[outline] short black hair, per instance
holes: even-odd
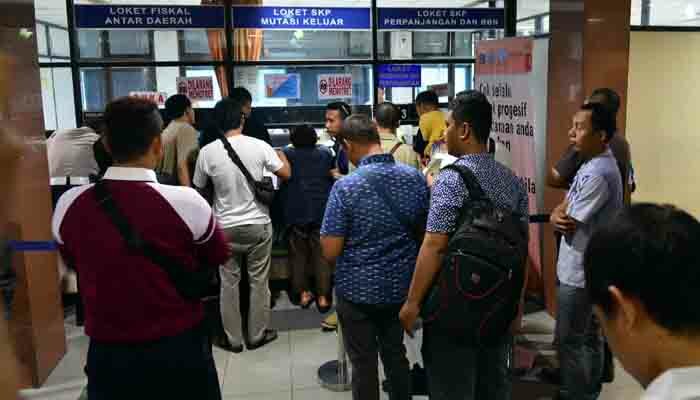
[[[318,140],[318,136],[314,128],[307,124],[303,124],[294,128],[290,135],[290,141],[293,146],[297,148],[311,147],[315,146]]]
[[[215,105],[212,118],[214,127],[222,134],[223,134],[231,130],[239,129],[243,122],[242,103],[231,98],[226,98],[221,100]]]
[[[83,125],[88,127],[92,130],[99,135],[104,134],[105,128],[105,123],[103,115],[97,116],[83,117],[84,124]]]
[[[180,94],[175,95],[171,96],[166,100],[165,105],[166,117],[171,120],[174,120],[183,116],[188,109],[192,107],[192,104],[190,100],[186,95]]]
[[[425,91],[420,93],[416,96],[415,103],[417,105],[430,105],[438,107],[439,105],[439,98],[437,94],[433,91],[429,90],[430,91]]]
[[[612,89],[608,88],[599,88],[594,90],[589,98],[589,100],[595,97],[602,97],[602,104],[612,113],[616,116],[619,111],[621,103],[620,97],[618,93]]]
[[[342,129],[339,136],[343,140],[364,144],[380,143],[380,138],[376,128],[368,115],[362,114],[353,114],[344,120]]]
[[[163,129],[163,121],[156,104],[149,100],[130,97],[123,97],[110,102],[106,107],[104,115],[107,142],[114,162],[121,163],[132,161],[146,154],[156,137],[160,136]]]
[[[243,105],[247,103],[252,103],[252,96],[249,90],[244,87],[234,87],[231,91],[228,97],[236,101],[237,101]]]
[[[450,104],[453,119],[460,124],[465,123],[469,123],[472,128],[478,142],[487,145],[493,121],[492,106],[487,97],[481,92],[474,90],[460,92]]]
[[[388,102],[383,103],[378,105],[375,111],[375,119],[379,127],[387,129],[395,129],[400,126],[401,118],[401,112],[397,106],[392,103]]]
[[[700,307],[696,307],[690,300],[696,298],[700,282],[700,222],[686,212],[670,205],[638,204],[625,210],[612,221],[594,233],[585,252],[584,261],[586,289],[593,304],[599,305],[606,314],[614,314],[611,297],[608,288],[613,285],[628,295],[638,298],[653,320],[676,335],[700,335]]]
[[[332,102],[330,103],[326,106],[326,110],[332,110],[339,111],[342,119],[345,119],[351,115],[352,113],[351,107],[346,103],[341,101],[337,102]]]
[[[609,141],[614,135],[617,129],[615,116],[608,108],[601,104],[597,103],[589,103],[581,106],[581,111],[590,111],[591,115],[592,127],[595,132],[602,131],[606,133],[606,139]]]

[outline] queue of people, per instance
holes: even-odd
[[[336,303],[337,316],[323,321],[326,327],[340,327],[353,369],[353,399],[379,399],[378,356],[383,363],[392,400],[410,399],[412,391],[405,339],[423,329],[422,351],[431,399],[510,399],[512,391],[509,364],[513,335],[512,327],[523,292],[529,206],[525,185],[511,170],[496,161],[487,148],[494,113],[486,96],[478,91],[459,92],[444,115],[434,92],[421,93],[416,99],[425,149],[418,153],[396,136],[402,113],[391,102],[377,105],[373,119],[340,102],[328,104],[325,117],[331,146],[320,145],[314,128],[301,124],[290,134],[291,146],[274,151],[263,125],[252,122],[252,96],[243,88],[215,105],[212,123],[197,140],[191,102],[182,95],[167,99],[166,114],[172,120],[165,130],[157,106],[142,99],[118,99],[108,105],[100,132],[77,131],[82,148],[108,152],[111,166],[102,171],[91,163],[89,176],[104,176],[66,191],[56,205],[52,228],[66,264],[78,272],[90,347],[86,366],[89,399],[118,399],[135,387],[154,397],[221,399],[198,287],[194,286],[216,272],[220,280],[220,310],[226,341],[217,345],[233,353],[257,349],[277,339],[277,332],[271,329],[269,280],[273,231],[270,217],[271,175],[280,179],[293,296],[303,309],[315,305],[324,314]],[[700,239],[700,221],[670,206],[637,205],[624,209],[632,187],[630,150],[614,123],[620,99],[611,89],[598,89],[576,113],[568,136],[572,145],[550,174],[549,184],[569,190],[560,205],[552,212],[551,223],[559,234],[556,342],[561,370],[560,399],[597,399],[605,381],[605,345],[600,327],[625,368],[648,389],[647,399],[690,398],[700,373],[698,320],[687,300],[700,284],[694,249]],[[426,159],[441,142],[456,162],[439,173],[430,187],[422,171]],[[249,312],[244,322],[239,307],[241,274],[245,267],[249,277]],[[438,302],[442,312],[428,312],[429,302]],[[160,184],[168,175],[174,178],[173,185]]]

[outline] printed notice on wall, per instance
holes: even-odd
[[[145,99],[155,103],[156,104],[161,106],[164,105],[166,100],[168,96],[166,92],[144,91],[133,91],[129,93],[129,97],[133,97],[138,98]]]
[[[537,214],[537,203],[535,131],[544,127],[538,126],[544,121],[536,121],[534,107],[537,103],[533,95],[534,88],[532,71],[533,43],[531,39],[520,38],[479,42],[476,52],[476,66],[475,87],[487,96],[493,107],[493,123],[490,137],[497,142],[495,159],[509,166],[522,181],[527,191],[529,200],[529,213]],[[541,270],[539,225],[530,224],[530,237],[529,250],[531,265],[539,275]]]
[[[264,74],[265,92],[265,96],[269,98],[280,98],[297,99],[301,97],[300,82],[301,84],[301,75],[297,73],[293,73],[289,74]]]
[[[209,101],[214,99],[214,94],[213,81],[212,77],[177,77],[177,89],[179,94],[183,94],[193,101]]]
[[[386,64],[381,64],[378,69],[378,78],[379,86],[383,88],[396,87],[421,87],[421,65],[406,65],[400,64],[396,65]]]
[[[318,99],[321,100],[347,98],[352,98],[352,74],[322,74],[318,76]]]

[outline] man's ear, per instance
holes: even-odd
[[[467,122],[462,122],[464,123],[461,123],[463,130],[459,135],[460,136],[460,140],[464,142],[468,142],[475,139],[473,138],[475,138],[472,131],[471,125]]]
[[[640,301],[633,297],[628,295],[615,286],[610,286],[608,289],[612,303],[612,311],[615,315],[616,323],[621,331],[630,334],[635,331],[635,330],[641,322],[642,308],[643,307]]]

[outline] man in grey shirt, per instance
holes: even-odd
[[[585,289],[585,281],[583,265],[583,254],[593,232],[604,223],[613,219],[623,206],[623,184],[617,163],[608,144],[615,131],[615,116],[605,107],[596,103],[590,103],[583,106],[574,116],[572,128],[569,133],[570,140],[584,162],[576,174],[565,201],[552,216],[552,223],[563,236],[560,246],[557,271],[559,281],[558,296],[559,307],[557,317],[558,354],[561,368],[560,399],[593,400],[600,395],[603,369],[603,345],[598,326],[592,314],[592,306]]]

